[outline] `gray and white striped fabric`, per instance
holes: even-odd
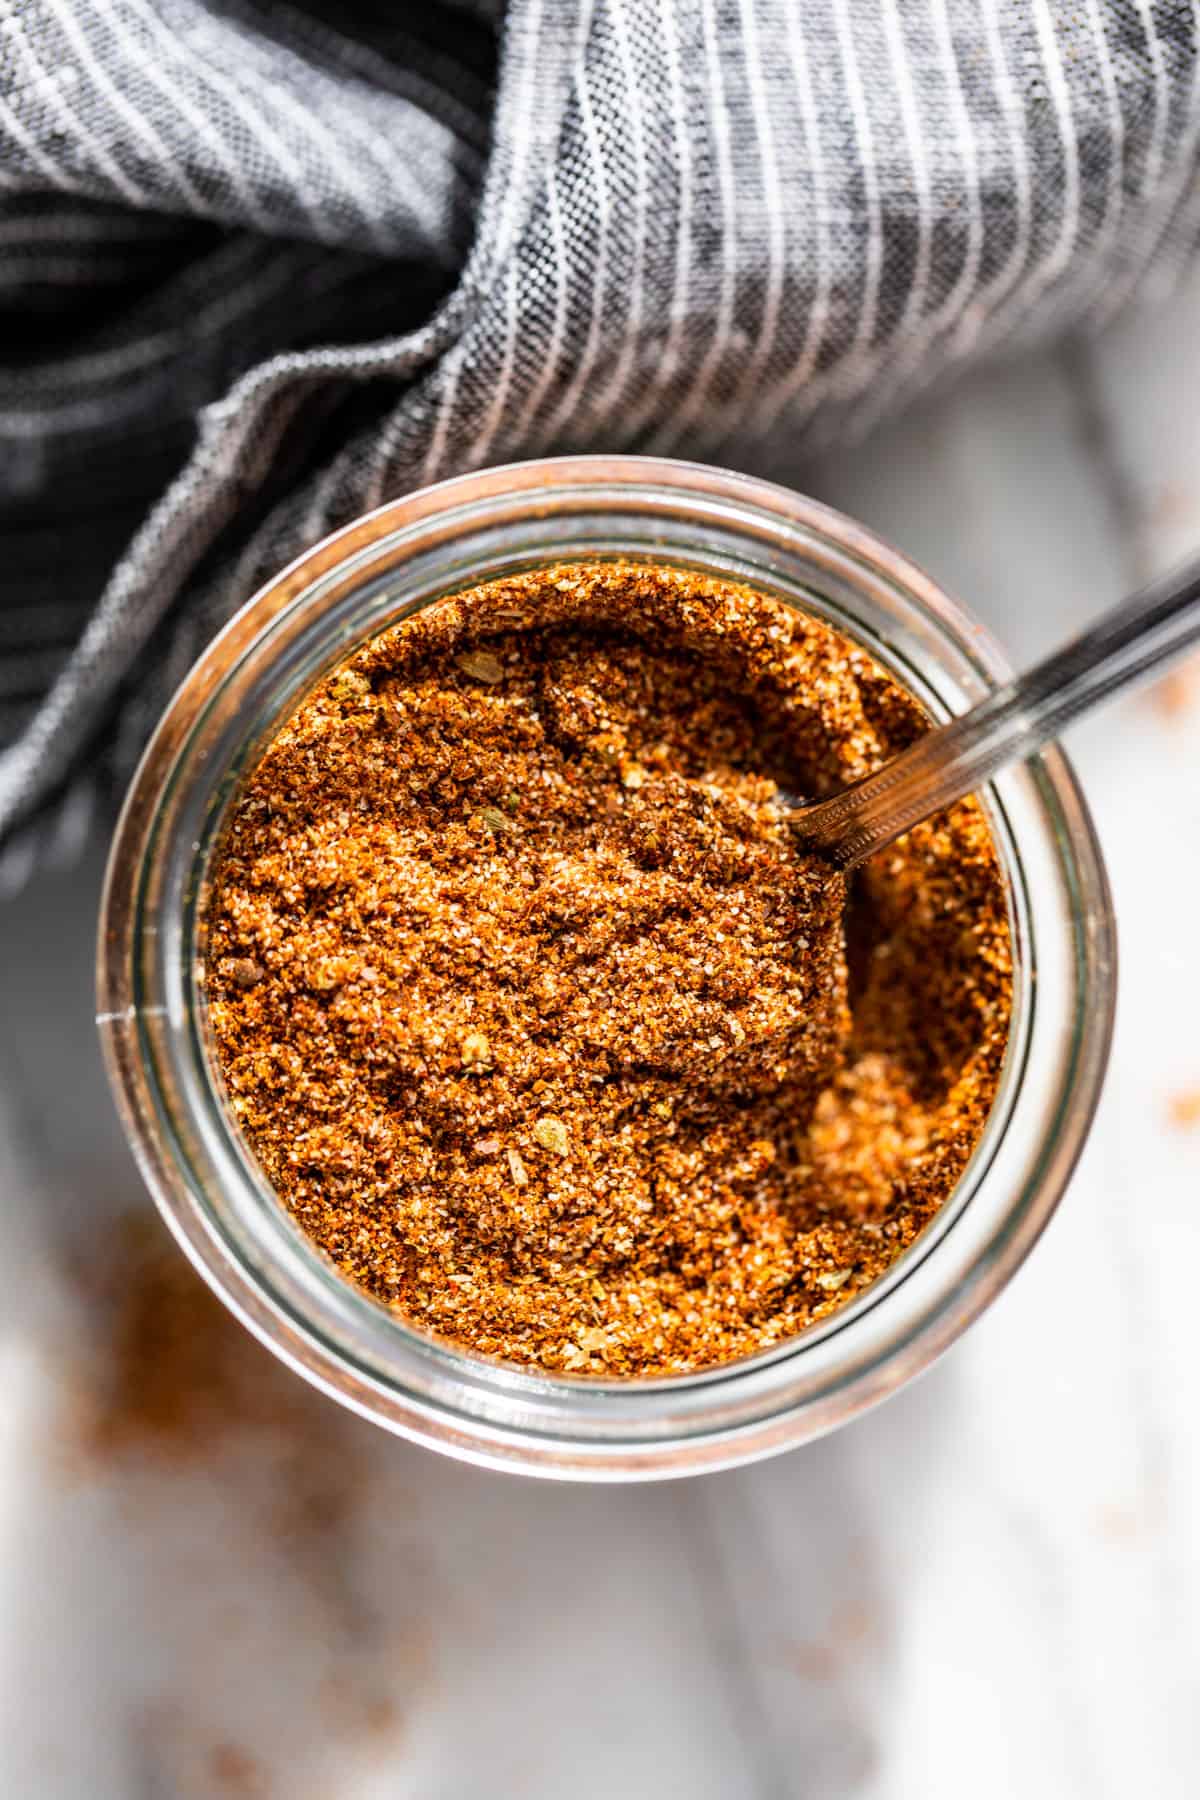
[[[406,10],[378,0],[0,0],[0,824],[9,886],[42,855],[66,855],[85,833],[91,796],[125,773],[173,684],[213,630],[271,570],[326,531],[390,495],[461,469],[555,449],[624,447],[742,461],[766,433],[814,446],[866,430],[948,366],[1079,322],[1098,323],[1141,284],[1167,286],[1200,238],[1200,0],[510,0],[442,0]]]

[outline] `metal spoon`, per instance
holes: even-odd
[[[930,815],[971,793],[1006,764],[1029,757],[1081,714],[1150,673],[1200,639],[1200,557],[1119,604],[1082,635],[1013,680],[975,708],[924,736],[873,774],[828,799],[806,805],[780,794],[803,846],[821,853],[839,869],[849,870]]]

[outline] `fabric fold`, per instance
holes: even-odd
[[[320,535],[392,495],[459,470],[551,451],[620,447],[744,462],[767,438],[803,449],[862,434],[946,370],[1080,324],[1095,325],[1138,289],[1169,286],[1199,237],[1200,0],[1192,8],[943,0],[513,0],[503,14],[442,4],[401,25],[377,0],[289,7],[241,0],[0,0],[0,477],[13,556],[0,599],[0,834],[34,826],[42,843],[79,784],[122,778],[185,663],[261,581]],[[6,648],[5,613],[25,623]]]

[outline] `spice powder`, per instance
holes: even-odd
[[[437,603],[374,640],[335,670],[275,736],[234,803],[212,878],[205,977],[217,1060],[240,1129],[280,1199],[340,1273],[419,1327],[477,1352],[548,1370],[642,1377],[692,1370],[764,1349],[805,1329],[879,1277],[930,1220],[962,1174],[994,1098],[1010,1020],[1011,954],[1003,884],[983,812],[968,800],[914,830],[846,881],[798,849],[774,794],[824,795],[866,774],[928,727],[919,706],[861,649],[822,622],[733,583],[653,564],[569,564],[498,580]]]

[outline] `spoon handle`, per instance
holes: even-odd
[[[1199,557],[1116,606],[1086,632],[997,691],[977,707],[924,736],[877,772],[827,800],[797,809],[793,823],[800,840],[829,857],[839,867],[848,870],[932,814],[971,793],[1006,764],[1026,758],[1055,737],[1075,718],[1200,640],[1200,561]]]

